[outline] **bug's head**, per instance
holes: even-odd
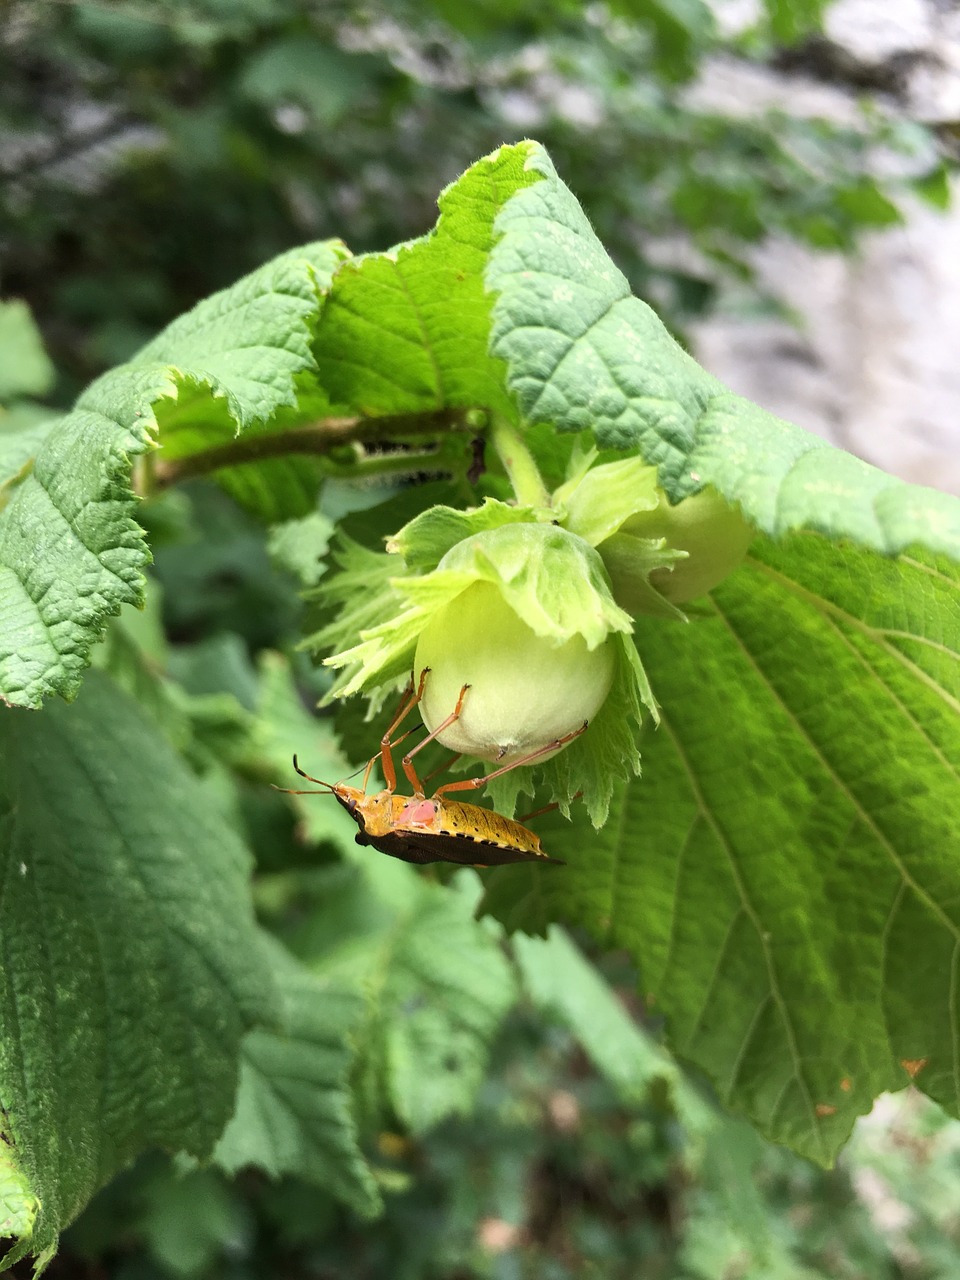
[[[307,774],[299,765],[297,755],[293,756],[293,767],[299,775],[314,785],[310,790],[273,787],[287,794],[301,795],[322,794],[331,794],[347,811],[362,828],[364,824],[364,803],[367,799],[363,790],[351,786],[344,782],[330,783]]]
[[[329,789],[338,801],[352,816],[356,815],[358,808],[365,797],[363,792],[340,781]]]

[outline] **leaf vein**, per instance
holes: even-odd
[[[692,794],[705,818],[712,828],[727,858],[743,908],[757,934],[766,967],[771,993],[783,1026],[796,1080],[800,1086],[802,1098],[806,1106],[812,1130],[817,1135],[822,1151],[826,1152],[822,1126],[816,1112],[812,1096],[802,1071],[802,1060],[788,1006],[781,991],[766,932],[749,895],[734,851],[714,814],[709,807],[676,733],[663,714],[660,721],[673,743],[679,759],[686,773]]]
[[[878,637],[885,633],[868,625],[832,602],[808,590],[787,576],[749,554],[747,559],[753,567],[780,583],[798,597],[804,599],[820,614],[832,613],[846,621],[852,628],[868,636],[937,694],[953,710],[960,714],[960,701],[915,663],[895,645],[886,643]],[[935,649],[940,648],[938,642],[929,641],[926,637],[903,633],[905,638],[922,643],[927,643]],[[960,658],[960,654],[944,646],[943,652],[951,657]]]
[[[960,930],[908,871],[900,854],[847,784],[835,770],[810,732],[800,721],[766,674],[714,598],[713,602],[718,614],[749,663],[797,732],[809,746],[825,771],[838,789],[850,802],[864,824],[874,835],[881,848],[885,851],[903,879],[956,939],[960,942]]]

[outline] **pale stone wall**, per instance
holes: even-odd
[[[733,389],[903,478],[960,494],[960,206],[943,215],[922,207],[913,211],[906,226],[868,238],[857,258],[814,253],[794,244],[771,242],[757,256],[757,265],[767,289],[785,300],[804,319],[801,330],[781,321],[744,322],[718,317],[698,327],[694,336],[697,358]]]
[[[763,246],[754,259],[764,286],[802,317],[800,329],[781,321],[745,322],[720,316],[698,327],[693,335],[697,357],[735,390],[903,478],[960,494],[960,184],[956,185],[954,208],[944,214],[917,203],[904,226],[866,238],[856,258],[816,253],[794,244],[774,241]],[[937,0],[841,0],[828,12],[827,33],[866,66],[905,58],[902,110],[915,118],[948,120],[960,117],[960,7]],[[697,90],[702,100],[747,112],[773,103],[849,120],[854,97],[810,80],[739,71],[729,62],[708,70]],[[721,14],[749,18],[749,3],[714,0]]]

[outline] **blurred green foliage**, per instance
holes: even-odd
[[[654,1098],[626,1103],[613,1084],[592,1069],[575,1035],[523,1002],[495,1041],[489,1072],[470,1117],[451,1119],[417,1139],[389,1126],[366,1135],[384,1197],[385,1214],[373,1222],[362,1221],[307,1182],[289,1177],[273,1182],[250,1172],[232,1184],[214,1170],[180,1170],[158,1157],[146,1158],[99,1196],[67,1236],[50,1276],[122,1276],[126,1280],[248,1280],[268,1276],[312,1276],[330,1280],[629,1280],[948,1280],[955,1275],[960,1236],[954,1205],[960,1147],[958,1127],[919,1095],[905,1095],[860,1129],[836,1169],[828,1173],[764,1142],[745,1124],[725,1118],[693,1142]]]

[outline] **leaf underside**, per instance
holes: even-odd
[[[956,1046],[956,975],[960,954],[960,787],[960,614],[956,566],[920,552],[895,562],[802,534],[781,544],[759,539],[744,567],[712,594],[713,616],[684,627],[650,619],[637,638],[661,704],[662,724],[643,738],[643,779],[617,790],[610,820],[599,834],[549,818],[538,824],[545,849],[569,862],[564,876],[538,877],[529,868],[505,868],[490,879],[486,905],[510,927],[540,930],[553,918],[580,923],[610,946],[626,946],[638,962],[647,999],[665,1017],[673,1048],[708,1073],[726,1104],[749,1115],[767,1135],[827,1164],[878,1092],[915,1083],[956,1114],[960,1109],[960,1066]]]

